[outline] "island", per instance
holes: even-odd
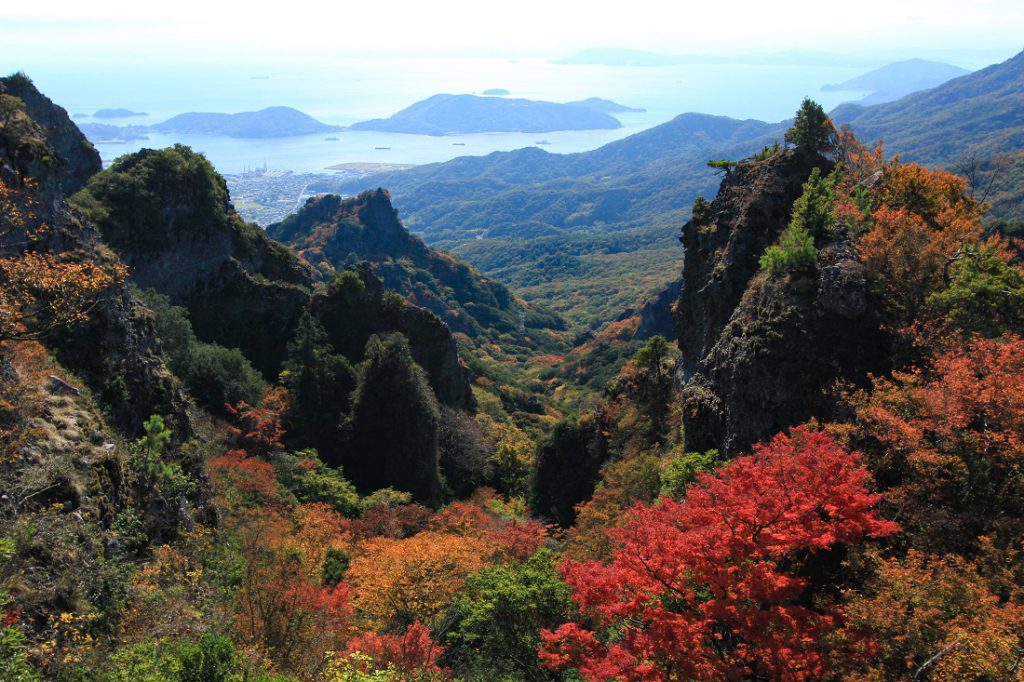
[[[238,138],[267,138],[288,137],[339,131],[342,127],[323,123],[300,111],[289,107],[276,106],[267,108],[254,112],[245,112],[233,114],[221,113],[202,113],[192,112],[179,115],[149,128],[160,133],[215,134]]]
[[[822,91],[872,91],[869,95],[857,102],[863,105],[878,104],[893,101],[912,93],[936,87],[951,80],[968,74],[968,70],[946,63],[921,59],[912,59],[888,64],[839,84],[830,84],[822,87]]]
[[[574,106],[579,106],[609,114],[622,113],[644,113],[647,109],[629,107],[610,100],[596,97],[592,97],[582,100],[566,102],[566,104]]]
[[[612,116],[586,107],[534,100],[463,95],[438,94],[416,103],[386,119],[375,119],[354,124],[348,129],[440,136],[440,135],[497,132],[547,132],[621,128],[622,124]]]
[[[149,115],[145,112],[138,112],[123,108],[103,108],[91,115],[95,118],[102,118],[106,119],[113,118],[117,118],[140,117]]]
[[[484,90],[482,94],[488,96],[505,96],[510,95],[510,91],[506,89],[502,88],[489,88],[491,89]]]
[[[90,122],[77,126],[92,144],[118,144],[138,140],[148,140],[148,128],[144,126],[120,126],[108,124]]]

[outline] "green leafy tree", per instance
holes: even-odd
[[[541,644],[540,629],[555,627],[572,609],[569,588],[556,569],[557,557],[553,552],[543,549],[523,563],[498,566],[484,570],[468,579],[462,593],[451,609],[449,617],[452,623],[447,639],[447,656],[454,669],[469,679],[507,679],[544,680],[557,678],[540,666],[536,652]]]
[[[834,148],[836,140],[836,129],[821,106],[809,98],[805,98],[796,114],[793,125],[786,131],[784,137],[785,141],[796,146],[798,150],[818,154],[825,153]]]
[[[352,517],[358,515],[359,507],[359,496],[351,482],[346,479],[340,469],[326,466],[320,459],[316,451],[309,449],[290,454],[282,454],[275,458],[275,466],[278,479],[282,485],[290,491],[299,502],[327,504],[340,514]]]
[[[172,305],[168,297],[150,289],[135,292],[153,313],[158,337],[169,367],[184,383],[199,405],[220,416],[227,416],[225,405],[242,403],[257,404],[265,388],[263,378],[241,351],[199,341],[194,332],[186,308]]]
[[[322,570],[322,580],[325,587],[332,587],[338,584],[343,578],[348,569],[351,562],[351,558],[349,554],[342,549],[332,547],[327,550],[323,563]]]
[[[683,498],[688,490],[696,481],[699,474],[714,471],[721,462],[718,450],[711,450],[704,452],[687,452],[670,459],[661,474],[661,495],[678,499]]]
[[[1024,272],[1007,262],[1006,256],[995,249],[963,249],[956,259],[948,265],[948,287],[929,296],[925,305],[929,315],[939,318],[961,330],[979,333],[989,338],[996,338],[1008,332],[1024,333]]]

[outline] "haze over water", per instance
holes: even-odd
[[[545,150],[563,153],[589,150],[666,121],[685,111],[773,121],[789,118],[804,96],[811,96],[828,108],[861,96],[854,92],[821,92],[821,85],[844,81],[873,67],[745,64],[694,64],[658,67],[618,67],[555,64],[545,59],[395,58],[347,58],[305,66],[286,64],[198,68],[193,66],[136,69],[132,67],[36,69],[29,74],[42,90],[73,114],[90,114],[101,108],[120,107],[149,113],[146,117],[97,121],[122,125],[155,123],[188,111],[236,113],[272,106],[291,106],[329,124],[347,125],[365,119],[386,117],[419,100],[438,93],[480,93],[489,88],[505,88],[515,97],[561,102],[600,96],[647,112],[620,114],[623,129],[576,132],[480,134],[436,137],[363,131],[330,133],[275,139],[236,139],[219,136],[149,134],[149,140],[97,145],[105,162],[144,147],[161,148],[179,141],[205,153],[221,173],[235,173],[265,164],[268,169],[321,173],[332,164],[359,162],[419,164],[530,146],[546,140]],[[79,123],[97,120],[78,116]]]

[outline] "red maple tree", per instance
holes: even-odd
[[[575,622],[543,633],[542,661],[553,670],[577,668],[587,680],[737,679],[752,676],[794,680],[816,678],[825,671],[819,637],[835,625],[836,610],[808,598],[809,579],[800,572],[808,556],[837,546],[897,532],[898,526],[879,517],[873,508],[880,498],[867,490],[870,477],[857,456],[841,447],[828,434],[799,426],[724,467],[715,475],[705,474],[682,501],[663,498],[651,507],[636,506],[623,528],[613,531],[618,545],[609,563],[564,561],[561,569],[591,628]]]

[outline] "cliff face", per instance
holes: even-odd
[[[865,277],[845,234],[835,231],[818,239],[818,265],[813,276],[772,275],[760,270],[758,260],[767,247],[776,241],[790,219],[791,208],[815,164],[827,173],[831,164],[823,159],[784,151],[765,160],[740,163],[723,182],[718,198],[684,226],[681,239],[686,249],[683,282],[675,316],[683,358],[680,373],[684,427],[687,448],[697,450],[715,448],[730,456],[741,453],[757,442],[812,417],[827,417],[835,406],[834,393],[838,381],[861,381],[868,371],[876,371],[886,342],[870,307]]]
[[[100,155],[71,121],[66,111],[39,92],[28,78],[20,75],[0,78],[0,94],[15,97],[23,104],[25,113],[37,129],[36,134],[26,134],[28,129],[17,125],[16,121],[9,119],[0,136],[0,143],[6,147],[6,163],[24,177],[31,177],[43,181],[43,193],[51,203],[60,195],[69,195],[82,188],[90,177],[101,169]]]
[[[42,224],[47,227],[31,237],[30,249],[64,260],[102,264],[116,263],[116,257],[102,244],[94,227],[66,202],[66,192],[80,188],[100,167],[99,155],[72,123],[66,112],[37,91],[27,77],[15,76],[0,80],[0,96],[17,97],[22,111],[0,127],[0,170],[8,187],[34,187],[30,224],[26,226],[29,233]],[[116,285],[103,292],[92,307],[86,324],[56,331],[45,341],[66,367],[88,383],[109,410],[112,424],[130,434],[138,432],[144,420],[152,414],[163,414],[181,437],[190,432],[183,393],[178,383],[165,366],[155,336],[152,319],[124,285]],[[20,248],[16,243],[0,244],[0,255],[13,255]]]
[[[327,330],[334,348],[355,363],[360,361],[370,335],[398,331],[408,336],[414,359],[426,370],[440,402],[455,407],[469,407],[472,401],[467,379],[449,328],[431,312],[415,306],[388,303],[380,279],[366,269],[361,274],[365,286],[358,296],[347,297],[312,293],[316,271],[284,245],[274,241],[255,225],[244,223],[233,210],[224,181],[203,156],[181,146],[159,151],[145,150],[119,160],[112,168],[94,177],[74,202],[95,219],[105,239],[129,265],[132,282],[141,288],[153,288],[187,309],[193,328],[201,340],[239,349],[269,380],[277,377],[301,313],[308,305]],[[312,203],[303,215],[318,224],[326,220],[328,225],[319,229],[346,232],[345,243],[375,256],[395,249],[423,260],[430,251],[399,224],[383,190],[362,202],[341,202],[335,197]]]
[[[311,301],[311,310],[323,326],[333,347],[354,363],[362,360],[365,346],[371,335],[400,332],[408,339],[413,360],[426,371],[432,389],[441,404],[463,409],[472,409],[474,404],[467,371],[460,361],[455,341],[445,323],[429,311],[407,303],[399,297],[386,297],[384,284],[364,265],[357,269],[363,288],[358,291],[332,291],[314,296]]]
[[[793,203],[799,195],[816,161],[786,151],[764,161],[741,163],[725,177],[715,200],[702,211],[695,211],[691,220],[683,227],[680,239],[684,248],[683,283],[675,314],[677,334],[683,354],[683,371],[686,378],[690,378],[716,341],[759,268],[758,262],[765,249],[776,241],[789,220]]]
[[[431,249],[401,223],[386,190],[377,189],[346,200],[332,194],[311,198],[299,212],[268,228],[269,235],[293,247],[306,260],[324,272],[353,265],[358,261],[365,261],[386,288],[399,292],[415,305],[428,309],[443,320],[453,330],[475,337],[485,334],[529,334],[539,330],[562,330],[566,323],[554,314],[538,310],[518,299],[503,285],[485,277],[457,258]]]
[[[144,150],[119,160],[112,168],[92,179],[74,201],[96,222],[104,239],[130,267],[132,281],[141,288],[153,288],[187,309],[198,338],[232,348],[238,348],[269,378],[275,378],[296,321],[308,298],[313,279],[312,270],[285,248],[267,238],[260,228],[244,223],[232,209],[225,183],[205,158],[183,146],[162,150]]]

